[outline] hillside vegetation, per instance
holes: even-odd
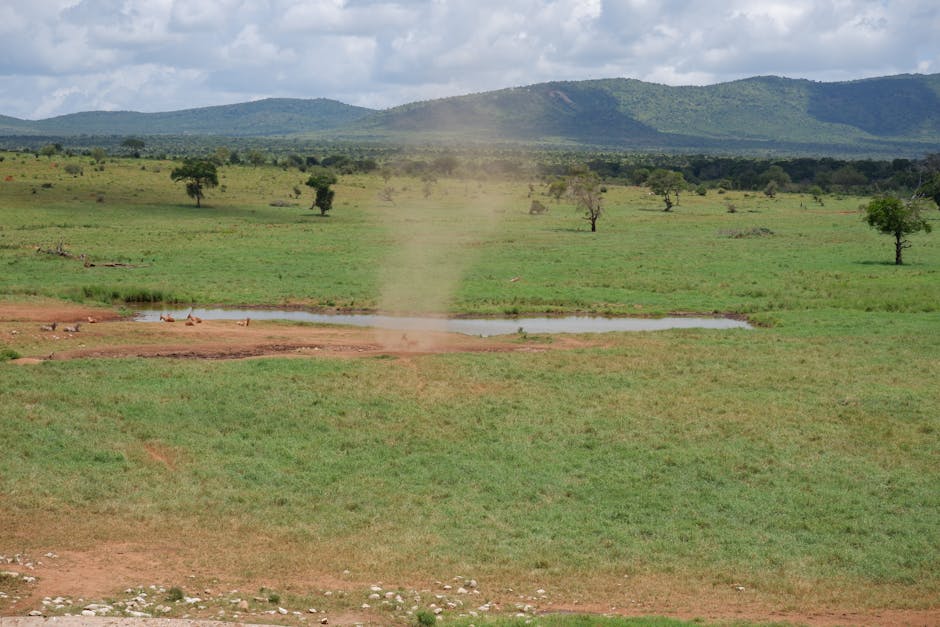
[[[584,81],[552,82],[409,104],[379,112],[326,99],[309,100],[271,99],[248,103],[164,113],[89,112],[32,122],[0,116],[0,133],[11,135],[175,135],[194,134],[246,137],[302,135],[313,138],[384,142],[493,142],[634,149],[767,152],[916,156],[936,151],[940,145],[940,74],[928,75],[902,75],[832,83],[774,77],[757,77],[715,85],[674,87],[621,78]]]

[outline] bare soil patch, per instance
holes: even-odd
[[[482,338],[443,332],[399,332],[375,329],[323,326],[293,323],[252,321],[248,327],[225,319],[189,325],[184,321],[143,323],[123,319],[114,311],[66,304],[50,305],[0,303],[0,331],[6,343],[23,356],[14,362],[27,365],[49,360],[130,357],[192,359],[239,359],[268,356],[307,357],[365,357],[381,355],[398,356],[456,352],[535,352],[603,344],[599,341],[589,342],[575,338],[558,336],[546,341],[536,338],[528,341],[512,336]],[[82,323],[78,332],[64,331],[67,324]],[[60,322],[55,332],[43,328],[52,322]]]

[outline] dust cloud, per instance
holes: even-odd
[[[412,196],[399,198],[395,207],[384,208],[385,222],[392,244],[391,251],[380,272],[381,288],[379,310],[392,315],[417,315],[440,318],[440,324],[422,323],[420,327],[404,331],[376,331],[376,341],[388,349],[402,351],[424,351],[434,349],[437,335],[445,329],[445,318],[449,312],[459,285],[465,273],[479,257],[485,243],[497,229],[502,218],[508,210],[511,199],[498,184],[488,192],[476,183],[453,179],[438,182],[428,198]]]

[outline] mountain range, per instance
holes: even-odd
[[[348,105],[331,99],[274,99],[161,113],[111,112],[100,111],[70,114],[33,122],[0,115],[0,136],[135,135],[204,135],[242,137],[283,136],[377,142],[492,142],[630,150],[779,151],[798,153],[841,153],[919,155],[940,151],[940,75],[907,74],[843,82],[824,82],[765,76],[706,86],[669,86],[622,78],[552,82],[407,104],[381,111]]]

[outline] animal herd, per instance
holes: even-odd
[[[185,326],[193,326],[196,324],[200,324],[204,321],[199,317],[193,315],[191,311],[185,318]],[[61,330],[67,333],[76,333],[80,332],[81,322],[70,325],[62,325]],[[40,325],[40,331],[51,332],[56,331],[59,327],[59,322],[53,322],[49,324]],[[177,320],[170,314],[161,314],[159,318],[161,322],[167,322],[172,323]],[[236,325],[247,327],[250,323],[250,318],[247,317],[243,320],[236,321]],[[95,318],[89,315],[86,319],[87,323],[93,324],[99,321]]]

